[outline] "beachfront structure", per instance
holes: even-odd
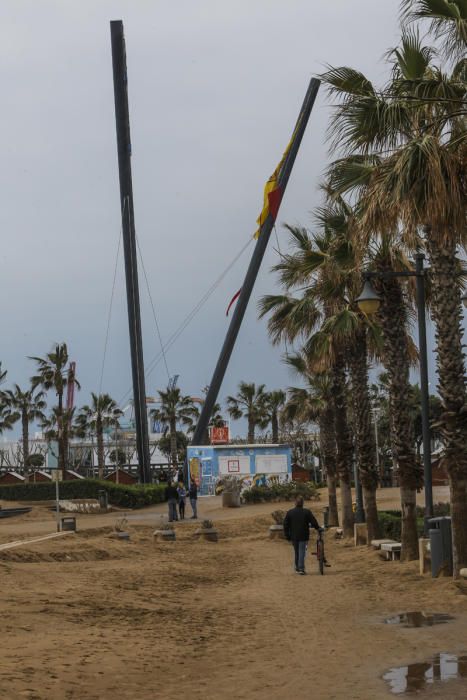
[[[224,477],[234,475],[242,479],[245,485],[250,485],[254,483],[263,483],[272,478],[283,481],[292,479],[292,451],[290,445],[272,444],[263,444],[239,445],[231,444],[229,445],[190,446],[187,449],[188,471],[189,479],[196,481],[201,495],[213,494],[218,481]]]

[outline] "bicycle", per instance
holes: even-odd
[[[324,544],[323,533],[325,529],[321,528],[318,530],[318,534],[316,546],[316,552],[312,553],[317,557],[318,566],[320,574],[324,576],[325,560]]]

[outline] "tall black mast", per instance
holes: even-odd
[[[209,388],[198,423],[193,435],[192,444],[197,445],[202,444],[215,402],[217,398],[252,291],[275,221],[275,216],[270,212],[261,227],[259,235],[231,321],[226,336]],[[277,177],[278,185],[283,195],[289,179],[309,118],[320,84],[318,79],[312,78],[296,123],[292,145]]]
[[[110,21],[117,139],[123,240],[130,342],[136,433],[136,443],[138,458],[140,482],[150,483],[150,461],[144,367],[141,326],[136,244],[131,167],[131,147],[127,82],[126,52],[123,25],[122,20]]]

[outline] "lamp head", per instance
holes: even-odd
[[[381,296],[374,288],[370,280],[366,279],[364,284],[363,289],[360,295],[356,300],[359,308],[365,315],[373,315],[377,313],[381,302]]]

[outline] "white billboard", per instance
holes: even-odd
[[[219,456],[219,475],[243,475],[250,474],[250,456]]]
[[[272,474],[287,473],[287,455],[257,455],[255,461],[255,470],[257,474]]]

